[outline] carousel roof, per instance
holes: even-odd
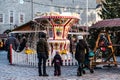
[[[46,13],[39,15],[34,19],[41,18],[45,18],[43,19],[48,18],[69,18],[80,19],[80,18],[79,14],[75,13],[65,12],[61,13],[61,14],[57,12],[46,12]]]
[[[41,16],[39,17],[35,17],[38,18],[73,18],[80,19],[78,17],[72,16]]]
[[[111,27],[120,26],[120,18],[115,18],[113,19],[107,19],[100,21],[97,22],[90,27],[92,28],[98,28],[107,27]]]

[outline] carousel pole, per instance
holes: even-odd
[[[33,20],[33,0],[31,0],[31,20]],[[20,0],[19,4],[20,2],[20,4],[24,4],[24,2],[28,2],[24,0]]]
[[[88,32],[88,0],[86,0],[86,32]],[[87,37],[89,36],[85,36],[85,40]]]

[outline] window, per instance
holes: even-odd
[[[19,21],[20,23],[24,23],[25,19],[24,21],[24,14],[20,13],[19,17]]]
[[[13,23],[13,11],[10,11],[10,23]]]
[[[0,14],[0,23],[3,23],[3,14]]]

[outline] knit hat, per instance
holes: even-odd
[[[9,37],[13,37],[16,36],[12,33],[9,33],[8,35]]]
[[[46,38],[46,34],[44,32],[40,32],[39,34],[39,38]]]

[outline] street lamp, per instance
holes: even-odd
[[[24,2],[24,0],[20,0],[20,4],[23,4]]]
[[[31,19],[33,19],[33,0],[29,1],[31,2]],[[24,0],[20,0],[20,4],[23,4],[25,1]]]
[[[31,0],[31,19],[33,19],[33,0]]]
[[[88,31],[88,0],[86,0],[86,22],[87,30],[85,31]]]

